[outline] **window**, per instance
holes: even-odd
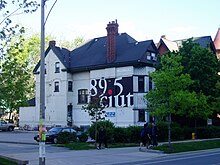
[[[59,92],[59,82],[57,80],[54,84],[54,92]]]
[[[60,64],[61,63],[57,62],[55,64],[55,73],[59,73],[60,71]]]
[[[144,76],[139,76],[138,79],[138,92],[144,92]]]
[[[47,68],[45,63],[45,69],[44,67],[45,71],[45,74],[47,74]]]
[[[152,89],[152,79],[153,78],[149,77],[149,91],[153,90]]]
[[[157,59],[156,54],[155,53],[151,53],[152,58],[155,62]]]
[[[139,122],[145,122],[145,110],[144,109],[140,109],[139,111],[138,109],[138,118]]]
[[[81,104],[88,103],[88,90],[86,89],[81,89],[79,90],[78,91],[78,103]]]
[[[68,91],[72,92],[73,90],[73,82],[72,81],[68,81]]]

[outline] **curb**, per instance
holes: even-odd
[[[0,141],[0,143],[6,143],[19,144],[23,144],[36,145],[40,145],[38,143],[34,143],[33,141],[33,143],[29,142],[21,142],[7,141]]]
[[[27,160],[21,160],[13,158],[12,158],[5,156],[0,155],[0,158],[2,158],[6,159],[10,161],[12,161],[18,164],[19,165],[26,165],[30,162]]]

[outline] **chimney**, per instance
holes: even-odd
[[[163,35],[160,37],[166,39],[166,35]]]
[[[113,21],[108,23],[110,24],[107,24],[106,31],[107,29],[107,63],[111,63],[115,61],[116,57],[116,38],[118,34],[118,26],[119,26],[117,22],[117,20]]]
[[[49,46],[51,47],[56,45],[56,41],[54,40],[50,41],[49,42]]]

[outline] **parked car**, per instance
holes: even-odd
[[[54,127],[50,129],[49,129],[47,133],[46,131],[46,142],[51,142],[56,144],[58,141],[58,139],[57,138],[59,133],[61,132],[65,132],[76,133],[76,135],[78,135],[77,131],[70,127]],[[34,136],[34,140],[37,140],[35,141],[39,142],[39,134]]]
[[[1,120],[0,123],[0,130],[5,131],[13,131],[15,127],[16,126],[12,123],[6,122],[8,121]]]

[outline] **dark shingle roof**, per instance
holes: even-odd
[[[150,40],[138,42],[126,33],[121,33],[116,38],[116,60],[112,63],[107,63],[107,36],[103,37],[95,38],[91,40],[85,44],[71,51],[63,48],[62,49],[58,47],[54,46],[49,46],[45,54],[47,55],[51,48],[57,56],[64,65],[68,71],[73,72],[88,70],[95,69],[105,68],[115,66],[119,66],[136,65],[138,64],[143,65],[147,65],[152,66],[156,61],[150,61],[146,59],[146,52],[150,51],[158,55],[158,51],[153,41],[154,40]],[[35,67],[35,73],[38,68],[40,64]]]

